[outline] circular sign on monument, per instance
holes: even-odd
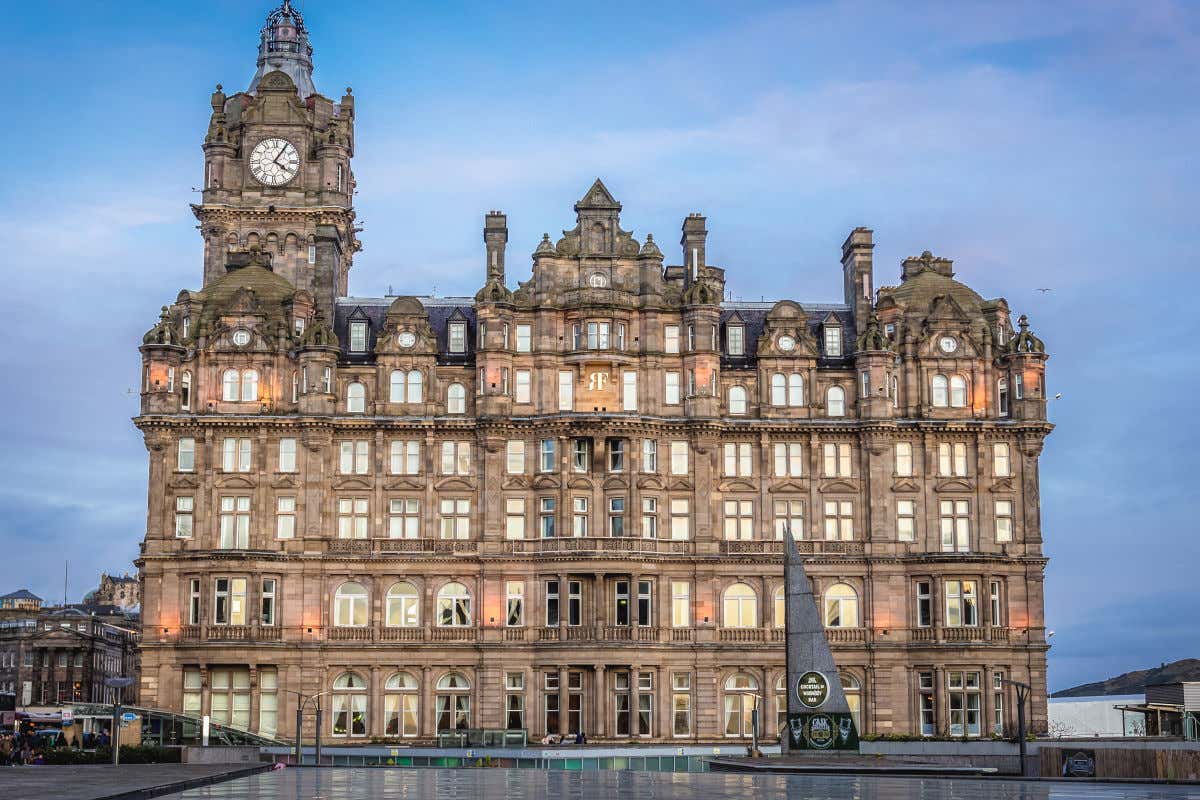
[[[800,676],[796,689],[797,697],[801,704],[811,709],[816,709],[823,705],[829,696],[829,684],[827,679],[822,673],[815,671],[808,671]]]
[[[813,714],[806,723],[804,730],[805,739],[809,746],[815,749],[830,749],[835,742],[835,727],[831,717],[824,714]]]

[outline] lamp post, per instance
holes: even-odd
[[[752,741],[751,754],[752,756],[758,752],[759,710],[759,702],[761,695],[749,690],[742,690],[737,693],[754,698],[754,704],[751,714],[751,725]]]
[[[108,687],[115,689],[116,693],[116,698],[113,708],[111,745],[112,749],[112,766],[119,766],[119,761],[121,706],[123,688],[131,685],[135,681],[130,677],[115,677],[104,678],[104,684]]]
[[[1020,775],[1025,775],[1026,745],[1026,733],[1025,704],[1031,692],[1031,685],[1009,679],[1003,679],[1001,684],[1008,684],[1014,687],[1017,703],[1018,736],[1020,765]]]
[[[285,689],[284,691],[297,695],[296,720],[296,733],[295,756],[297,766],[302,766],[303,762],[302,743],[302,726],[304,709],[310,701],[317,700],[316,707],[315,752],[316,763],[319,767],[321,740],[322,709],[318,698],[331,692],[327,690],[309,695],[305,695],[297,690]]]

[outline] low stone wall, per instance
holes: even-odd
[[[962,742],[940,741],[865,741],[860,743],[860,752],[865,755],[879,755],[917,760],[929,763],[950,766],[966,766],[994,768],[1002,774],[1021,775],[1019,749],[1018,744],[1001,741],[970,741]],[[1027,756],[1027,761],[1033,760]]]
[[[253,765],[260,763],[262,747],[254,746],[217,746],[213,747],[191,746],[183,746],[181,754],[181,762],[185,764],[242,764]]]

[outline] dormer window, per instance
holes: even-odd
[[[367,339],[368,325],[366,321],[352,321],[350,324],[350,352],[361,353],[367,351]]]
[[[824,328],[824,348],[826,357],[840,357],[842,354],[842,330],[840,326],[832,325],[826,325]]]
[[[733,356],[740,356],[744,355],[744,326],[740,325],[728,325],[726,331],[726,342],[728,355]]]
[[[449,352],[454,353],[464,353],[466,350],[466,323],[461,321],[450,322],[448,329],[448,344]]]

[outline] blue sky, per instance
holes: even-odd
[[[572,204],[598,175],[624,204],[623,224],[640,238],[651,231],[670,254],[684,214],[700,210],[709,216],[709,261],[725,267],[735,296],[831,301],[840,299],[839,244],[856,224],[876,229],[876,285],[896,283],[901,258],[927,249],[955,260],[958,276],[986,297],[1004,296],[1048,343],[1054,432],[1042,460],[1047,625],[1056,632],[1050,659],[1051,689],[1199,653],[1200,597],[1193,475],[1198,448],[1194,286],[1198,228],[1200,6],[1181,2],[935,4],[811,3],[418,4],[306,0],[319,91],[336,98],[350,84],[357,98],[358,204],[365,246],[351,274],[352,293],[473,293],[483,281],[482,214],[495,207],[510,214],[509,280],[521,277],[540,235],[573,225]],[[0,584],[61,598],[63,559],[72,559],[69,595],[75,601],[106,571],[129,570],[144,528],[146,453],[134,427],[140,337],[181,287],[200,288],[201,243],[188,207],[203,173],[200,148],[215,82],[231,93],[249,84],[266,1],[88,3],[49,1],[8,5],[0,48],[10,118],[0,129],[6,306],[0,364],[10,387],[0,398]]]

